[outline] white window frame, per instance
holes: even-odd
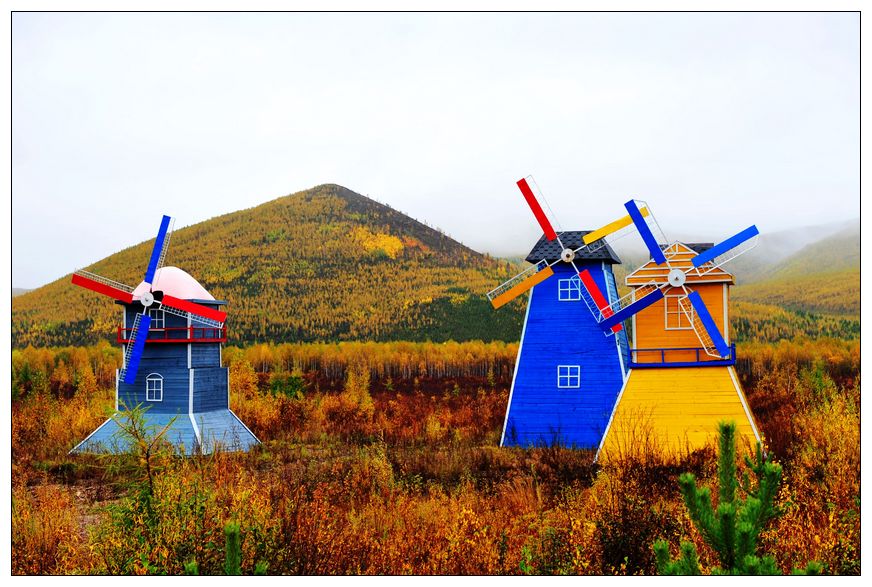
[[[148,311],[151,321],[149,329],[150,330],[156,329],[161,330],[165,328],[165,311],[161,309],[157,308],[150,308]]]
[[[558,301],[565,302],[581,301],[581,282],[577,275],[570,278],[558,280]]]
[[[557,387],[561,389],[569,389],[580,388],[580,365],[558,365],[557,370]]]
[[[685,296],[682,294],[672,294],[664,296],[664,329],[669,331],[688,330],[693,330],[692,321],[688,321],[688,318],[682,310],[678,300]],[[678,315],[677,326],[670,326],[669,319],[669,315]],[[669,299],[675,299],[675,312],[670,312]],[[692,320],[694,310],[691,305],[690,311]],[[686,325],[681,324],[686,323]]]
[[[146,378],[146,401],[153,402],[162,402],[163,390],[163,377],[157,373],[151,373]],[[154,386],[150,385],[155,382]]]

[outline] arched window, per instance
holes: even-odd
[[[163,389],[163,377],[155,372],[146,376],[146,400],[156,402],[162,401]]]

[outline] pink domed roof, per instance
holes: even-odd
[[[188,273],[176,267],[163,267],[155,272],[153,287],[154,291],[161,291],[168,295],[185,300],[214,300],[214,297]],[[143,281],[134,289],[133,294],[134,299],[138,299],[143,294],[149,291],[149,286]]]

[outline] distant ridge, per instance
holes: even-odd
[[[180,267],[198,279],[216,298],[228,300],[228,333],[232,343],[359,340],[518,340],[524,304],[523,299],[495,313],[483,294],[515,273],[516,266],[478,253],[425,224],[340,185],[327,184],[273,200],[256,207],[220,216],[174,232],[166,265]],[[118,309],[109,300],[70,284],[70,275],[13,299],[12,346],[90,344],[113,338],[119,319]],[[84,269],[136,286],[140,282],[153,240],[122,250]],[[162,211],[154,211],[155,226]]]

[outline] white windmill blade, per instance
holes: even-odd
[[[108,286],[124,292],[131,293],[135,290],[133,287],[82,269],[75,270],[73,275],[83,277],[94,282]]]
[[[177,309],[165,304],[160,304],[160,308],[165,312],[210,326],[219,329],[223,327],[223,323],[201,316],[192,314],[192,313]]]
[[[175,218],[171,217],[168,229],[161,248],[156,267],[156,272],[155,281],[152,288],[154,290],[158,290],[158,285],[162,272],[157,273],[164,265],[171,238],[174,228]]]
[[[505,282],[493,290],[486,294],[489,300],[496,309],[519,296],[530,289],[537,284],[552,276],[554,272],[547,260],[543,259]]]
[[[616,242],[629,236],[639,234],[639,228],[633,221],[632,216],[628,214],[583,236],[583,245],[575,249],[576,253],[580,252],[593,253],[608,245],[612,245]],[[644,220],[646,226],[657,242],[663,243],[667,240],[650,206],[645,201],[634,200],[641,216]]]
[[[695,256],[691,261],[697,275],[704,275],[716,269],[755,248],[759,242],[759,230],[753,225],[746,229],[719,243],[707,250]]]
[[[121,376],[121,380],[124,380],[126,373],[133,351],[134,346],[133,342],[136,338],[142,316],[142,313],[136,313],[134,319],[133,325],[127,338],[128,342],[125,346],[125,352],[123,356],[123,365],[120,374]]]
[[[678,306],[687,318],[706,353],[711,357],[721,359],[728,357],[730,353],[730,348],[722,337],[698,292],[691,292],[678,299]]]

